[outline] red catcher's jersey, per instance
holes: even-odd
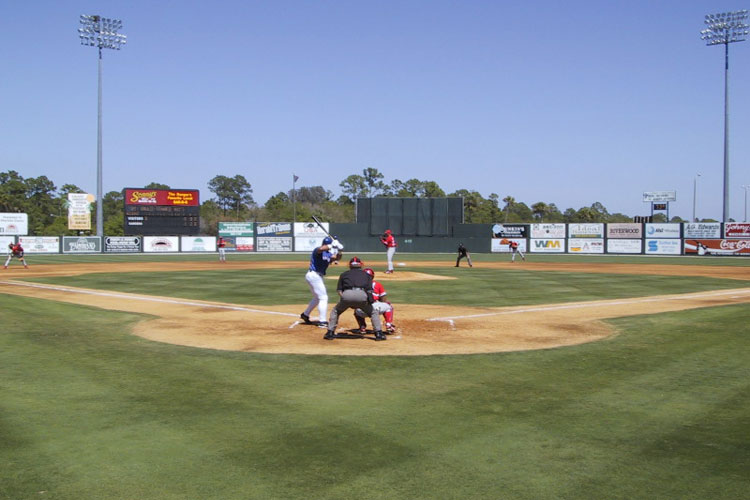
[[[387,293],[381,283],[374,281],[373,282],[373,297],[375,301],[379,301],[383,300]]]
[[[391,234],[386,237],[387,238],[381,239],[381,240],[386,247],[396,247],[397,245],[394,236]]]

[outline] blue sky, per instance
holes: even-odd
[[[434,180],[447,192],[464,188],[532,204],[541,201],[575,209],[600,201],[612,212],[647,215],[651,208],[641,200],[643,191],[677,190],[677,202],[670,205],[670,216],[692,217],[694,178],[698,178],[697,216],[722,218],[724,65],[723,46],[706,47],[699,36],[705,14],[749,8],[750,3],[718,1],[613,1],[343,0],[87,1],[7,1],[0,24],[3,69],[0,87],[0,171],[17,170],[25,177],[48,176],[59,188],[67,182],[96,193],[97,49],[80,45],[77,32],[80,13],[121,19],[128,42],[121,51],[105,50],[103,64],[104,192],[156,182],[200,190],[203,200],[212,197],[205,184],[216,175],[244,175],[252,185],[254,198],[260,205],[278,192],[291,190],[293,173],[301,177],[296,186],[321,185],[339,196],[341,180],[368,167],[377,168],[387,180]],[[750,41],[730,45],[730,217],[744,219],[744,185],[750,183]]]

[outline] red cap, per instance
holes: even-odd
[[[356,256],[349,260],[349,267],[361,267],[362,265],[362,261]]]

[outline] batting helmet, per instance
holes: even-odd
[[[361,268],[362,266],[362,261],[356,256],[349,260],[349,267],[352,268]]]
[[[324,238],[322,243],[324,244],[322,245],[330,245],[333,241],[334,240],[330,237],[328,236]]]
[[[364,271],[366,273],[372,277],[373,279],[375,275],[375,274],[373,269],[369,268],[365,268]]]

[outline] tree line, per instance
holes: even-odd
[[[374,168],[364,168],[362,173],[349,175],[339,183],[341,193],[338,197],[322,186],[304,186],[272,195],[262,206],[254,202],[252,184],[242,175],[232,176],[218,175],[209,180],[208,187],[213,196],[201,203],[201,234],[216,234],[218,222],[234,221],[288,222],[310,220],[313,213],[330,222],[355,222],[355,199],[363,197],[463,197],[465,223],[527,223],[550,222],[566,223],[589,222],[631,222],[634,217],[620,213],[610,213],[600,201],[577,209],[569,208],[561,211],[554,203],[538,202],[528,205],[509,195],[502,198],[494,192],[486,198],[475,190],[461,189],[447,194],[436,182],[414,179],[385,181],[384,175]],[[48,177],[25,178],[15,171],[0,172],[0,212],[28,213],[30,235],[74,235],[79,233],[67,229],[67,194],[85,192],[74,184],[64,184],[58,189]],[[103,195],[104,234],[114,236],[123,234],[124,203],[122,191],[111,191]],[[147,189],[170,189],[169,185],[153,182],[142,188]],[[92,205],[92,233],[95,234],[96,206]],[[667,222],[665,214],[657,213],[653,222]],[[670,222],[686,222],[679,217],[673,217]]]

